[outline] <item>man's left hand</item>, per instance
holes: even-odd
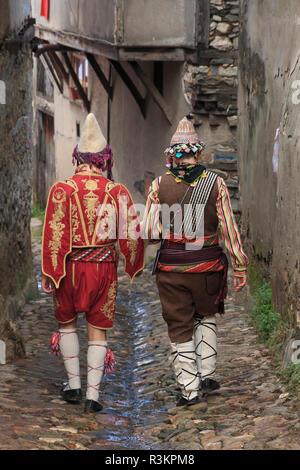
[[[242,276],[238,276],[236,274],[234,277],[234,286],[237,292],[241,291],[245,286],[246,285],[247,277],[246,275]]]

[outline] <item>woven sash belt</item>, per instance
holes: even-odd
[[[163,245],[167,244],[168,248],[162,248],[160,258],[160,263],[165,264],[178,265],[182,265],[198,263],[217,260],[222,257],[223,251],[219,245],[215,245],[210,247],[206,247],[199,250],[185,250],[185,244],[181,244],[167,241]]]
[[[224,314],[224,301],[227,295],[228,290],[227,283],[228,263],[227,256],[219,245],[215,245],[210,247],[206,247],[199,250],[185,250],[185,244],[180,244],[167,240],[162,244],[169,247],[161,250],[159,262],[163,265],[173,265],[177,266],[190,264],[203,263],[211,261],[219,260],[223,266],[222,274],[222,280],[219,293],[215,303],[219,305],[219,313]],[[182,273],[183,277],[187,273]]]
[[[114,263],[116,260],[116,253],[113,246],[108,245],[108,246],[97,247],[85,248],[74,248],[68,257],[68,261],[79,262],[95,262],[99,263],[103,262]]]

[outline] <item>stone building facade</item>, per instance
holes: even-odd
[[[206,165],[215,170],[226,180],[232,200],[232,205],[238,220],[240,216],[239,189],[237,170],[238,155],[237,150],[237,111],[238,62],[239,14],[239,1],[219,0],[210,0],[207,28],[208,32],[206,40],[199,49],[197,64],[186,62],[184,69],[184,75],[183,79],[185,96],[194,114],[196,126],[199,134],[207,145],[205,156]]]
[[[300,164],[299,130],[300,88],[300,69],[298,39],[300,40],[300,3],[296,0],[285,1],[277,0],[242,0],[240,47],[239,128],[239,162],[242,208],[242,224],[248,251],[260,268],[270,274],[272,283],[274,300],[277,310],[286,318],[291,313],[299,329],[300,321],[300,249],[300,212],[299,208],[300,194],[299,184]]]
[[[24,294],[28,293],[32,282],[32,265],[30,233],[32,182],[31,132],[32,126],[32,65],[30,41],[33,37],[32,22],[30,18],[30,1],[1,0],[0,5],[0,191],[1,195],[0,216],[0,339],[5,341],[7,348],[7,358],[23,353],[22,343],[14,329],[13,321],[24,302]]]

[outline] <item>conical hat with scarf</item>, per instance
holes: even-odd
[[[97,153],[102,151],[106,146],[107,142],[104,136],[96,118],[94,114],[90,113],[87,117],[85,121],[83,129],[82,136],[78,145],[78,151],[81,153]]]

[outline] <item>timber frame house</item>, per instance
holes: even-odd
[[[160,0],[151,0],[144,8],[144,16],[141,20],[145,25],[145,40],[139,40],[130,29],[135,20],[132,16],[138,7],[139,0],[102,0],[97,2],[90,0],[86,7],[92,16],[97,6],[103,7],[104,11],[102,24],[106,23],[105,12],[110,20],[112,33],[110,39],[95,37],[91,37],[91,31],[76,31],[76,27],[71,31],[57,29],[55,18],[56,12],[50,16],[50,23],[46,24],[38,21],[35,28],[36,43],[34,49],[35,56],[41,60],[51,80],[61,94],[63,91],[63,80],[68,84],[70,75],[87,112],[91,110],[91,104],[70,59],[70,53],[75,52],[85,56],[98,77],[100,83],[111,100],[113,96],[113,86],[106,77],[94,55],[100,55],[106,58],[124,83],[136,102],[143,117],[146,118],[148,97],[143,97],[121,63],[127,62],[138,78],[146,88],[148,94],[161,110],[171,126],[173,120],[172,111],[159,90],[139,65],[138,61],[151,61],[155,62],[188,60],[197,63],[200,45],[205,46],[208,40],[209,0],[200,1],[194,0],[165,0],[166,7],[173,5],[173,8],[166,8],[165,13],[171,16],[177,15],[179,11],[184,13],[187,17],[178,28],[178,37],[168,30],[169,18],[165,16],[158,20],[160,31],[159,38],[150,40],[152,34],[151,29],[147,30],[146,18],[156,16],[161,4]],[[108,6],[109,3],[113,4],[113,13]],[[84,3],[76,0],[79,8]],[[62,2],[60,7],[63,11],[66,7]],[[175,16],[171,21],[176,22]],[[66,12],[62,11],[62,18]]]

